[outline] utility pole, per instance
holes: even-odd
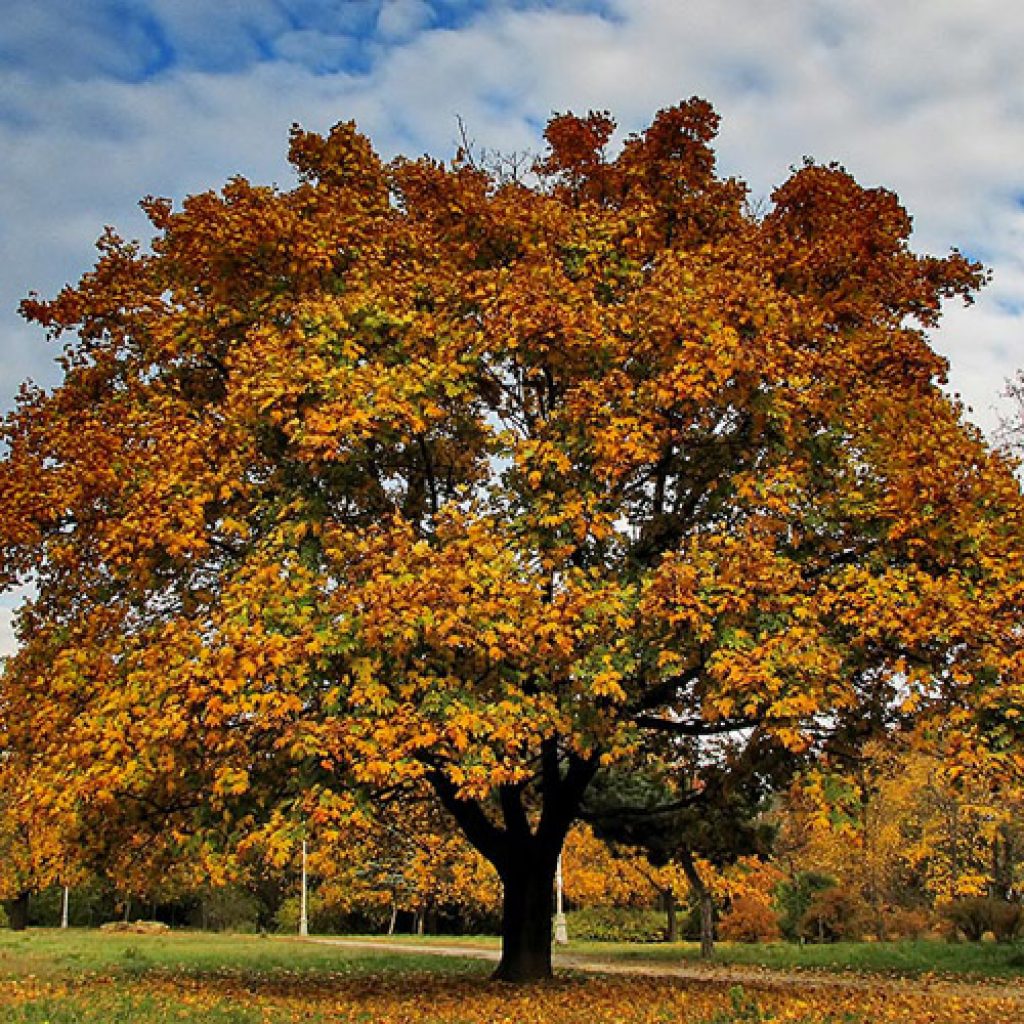
[[[302,847],[301,891],[301,901],[299,927],[299,932],[300,936],[308,936],[307,897],[307,842],[303,838]]]
[[[66,884],[63,888],[62,911],[61,928],[66,930],[69,926],[69,888]]]
[[[554,940],[556,944],[563,945],[568,944],[567,924],[563,906],[563,888],[562,857],[560,853],[556,867],[556,910],[554,926]]]

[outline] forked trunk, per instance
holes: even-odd
[[[557,858],[524,858],[521,862],[510,865],[503,871],[502,954],[493,978],[504,981],[518,983],[552,978],[552,898]]]
[[[5,903],[5,908],[11,930],[16,931],[23,931],[27,929],[29,908],[29,893],[26,891]]]
[[[496,795],[504,827],[499,826],[479,801],[461,798],[456,786],[444,772],[436,769],[426,776],[443,804],[471,842],[496,869],[503,884],[502,955],[493,978],[517,984],[548,979],[552,976],[552,928],[553,892],[559,854],[570,825],[577,816],[585,790],[594,777],[598,763],[597,754],[584,758],[572,752],[561,753],[556,736],[543,741],[536,791],[540,798],[540,814],[533,818],[523,798],[527,783],[499,785]]]

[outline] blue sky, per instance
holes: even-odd
[[[551,111],[611,109],[624,132],[644,126],[657,109],[695,94],[709,98],[724,118],[718,148],[722,168],[749,181],[754,197],[765,197],[805,155],[843,162],[862,183],[894,188],[914,216],[916,248],[941,254],[954,245],[986,261],[995,279],[971,310],[952,309],[932,341],[951,362],[951,386],[972,406],[972,418],[988,431],[998,423],[1004,382],[1024,361],[1024,5],[1010,0],[467,0],[0,0],[0,410],[9,409],[21,380],[55,384],[54,348],[16,316],[17,303],[31,289],[48,296],[92,265],[94,241],[107,223],[129,237],[146,236],[136,200],[149,193],[179,198],[241,173],[256,181],[292,183],[284,157],[291,122],[320,130],[353,117],[382,153],[452,155],[460,115],[480,144],[503,149],[538,149],[540,129]],[[0,653],[9,647],[9,597],[0,599]]]

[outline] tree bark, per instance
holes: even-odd
[[[671,887],[662,891],[663,907],[666,913],[666,941],[670,943],[677,942],[679,937],[678,926],[677,909],[674,894]]]
[[[516,983],[544,980],[552,977],[552,904],[557,856],[527,855],[518,863],[507,864],[501,873],[503,886],[502,931],[502,958],[493,976],[498,980]]]
[[[16,897],[5,902],[5,910],[7,914],[10,927],[12,931],[23,931],[27,929],[28,923],[29,901],[29,891],[24,891]]]
[[[683,849],[680,854],[680,861],[691,888],[698,899],[700,914],[700,953],[701,959],[709,959],[713,957],[714,945],[713,906],[711,894],[696,868],[691,851]]]
[[[451,814],[471,844],[494,866],[503,883],[502,932],[502,956],[493,978],[508,982],[521,983],[549,979],[552,975],[552,919],[554,886],[557,863],[567,831],[578,815],[584,792],[597,771],[597,755],[584,758],[572,753],[561,755],[555,737],[542,743],[540,770],[535,781],[540,813],[529,814],[524,799],[525,783],[498,786],[496,795],[503,825],[499,825],[477,800],[459,798],[457,788],[442,770],[431,771],[427,777],[445,809]]]

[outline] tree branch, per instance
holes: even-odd
[[[493,824],[476,801],[463,799],[457,796],[457,788],[443,772],[432,770],[425,775],[426,779],[433,788],[444,808],[451,814],[470,842],[484,857],[497,867],[505,858],[508,853],[505,842],[506,832]]]
[[[729,719],[710,722],[698,719],[680,720],[650,715],[641,715],[635,721],[639,727],[685,736],[696,737],[718,735],[755,728],[762,723],[763,719],[750,717],[739,719]]]

